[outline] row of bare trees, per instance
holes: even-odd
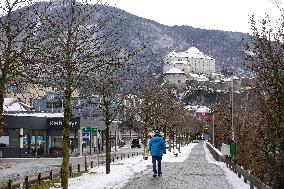
[[[169,84],[163,82],[163,78],[159,75],[151,74],[139,85],[139,89],[130,95],[126,101],[123,121],[121,125],[121,129],[132,131],[139,133],[143,133],[144,139],[144,145],[146,145],[147,133],[157,129],[163,132],[165,138],[170,139],[169,141],[170,149],[173,144],[172,142],[176,136],[181,135],[188,140],[192,136],[194,136],[202,131],[202,123],[198,122],[184,107],[185,106],[181,99],[177,95],[177,91],[175,87]]]
[[[126,76],[130,77],[131,65],[135,59],[134,58],[141,49],[131,51],[119,46],[119,41],[123,31],[119,31],[117,24],[121,24],[124,20],[116,21],[122,18],[113,19],[117,16],[117,13],[106,10],[100,0],[93,2],[88,0],[84,1],[68,0],[44,2],[36,2],[28,0],[6,0],[1,3],[0,36],[0,131],[4,127],[3,106],[6,87],[10,84],[20,83],[24,82],[28,83],[37,84],[44,87],[52,87],[57,89],[63,100],[64,113],[63,126],[63,148],[62,177],[61,184],[64,189],[68,189],[69,149],[69,130],[72,113],[72,94],[77,91],[80,91],[80,97],[87,101],[94,95],[99,95],[103,98],[100,107],[104,113],[104,120],[106,127],[106,133],[107,143],[109,140],[109,126],[116,116],[119,111],[123,96],[127,93],[124,86],[128,79]],[[106,151],[107,163],[106,172],[110,173],[110,145],[106,144]],[[134,63],[138,64],[138,60]],[[112,106],[116,103],[116,107]]]
[[[253,33],[250,40],[247,44],[244,53],[247,60],[247,65],[254,75],[254,82],[251,86],[251,89],[240,93],[234,93],[233,114],[232,113],[232,104],[230,100],[231,94],[223,94],[219,96],[217,101],[213,106],[215,110],[215,146],[219,148],[222,143],[227,143],[228,139],[232,138],[232,131],[234,132],[237,149],[237,155],[236,159],[237,163],[243,166],[262,181],[273,188],[281,188],[284,184],[284,90],[284,57],[283,34],[284,30],[283,23],[283,16],[278,27],[272,27],[268,17],[259,22],[252,16],[251,21]],[[233,128],[231,126],[233,119]]]

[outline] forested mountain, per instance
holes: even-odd
[[[242,54],[242,46],[249,36],[247,34],[236,32],[231,32],[216,30],[197,29],[190,26],[168,26],[160,24],[154,21],[136,16],[120,9],[108,6],[101,6],[98,11],[98,15],[101,16],[106,13],[111,20],[108,30],[116,27],[116,29],[120,35],[119,44],[126,49],[127,48],[135,48],[143,46],[141,45],[146,45],[146,47],[141,54],[141,59],[144,59],[144,64],[138,64],[140,70],[150,70],[157,73],[162,73],[163,59],[168,52],[173,51],[186,51],[189,47],[194,46],[204,53],[216,59],[216,66],[217,70],[227,69],[240,76],[244,71],[244,65],[245,61]],[[50,8],[50,11],[63,7],[53,5],[54,7]],[[38,7],[41,7],[47,3],[42,2],[38,3]],[[94,22],[89,24],[96,24],[96,19]]]
[[[250,35],[238,32],[232,32],[217,30],[210,30],[194,28],[190,26],[168,26],[160,24],[154,21],[136,16],[119,9],[116,9],[118,14],[125,19],[127,24],[123,26],[126,27],[127,35],[124,35],[124,41],[131,44],[134,48],[136,44],[140,44],[144,43],[147,44],[149,56],[152,53],[151,57],[148,62],[150,67],[157,68],[157,72],[162,71],[163,59],[168,52],[173,51],[186,51],[189,47],[194,46],[204,53],[216,59],[216,66],[217,70],[227,69],[238,75],[242,74],[245,68],[244,65],[245,61],[242,52],[242,47],[247,40],[249,40],[249,36]],[[107,7],[107,9],[115,9],[111,7]],[[131,42],[127,40],[131,38]]]

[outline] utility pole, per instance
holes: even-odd
[[[233,80],[234,76],[232,74],[231,79],[231,122],[232,136],[232,140],[235,141],[234,131],[233,118],[233,91],[234,93],[233,84]]]
[[[215,134],[214,121],[214,111],[212,116],[213,130],[213,137],[212,135],[213,141],[213,147],[215,147]]]

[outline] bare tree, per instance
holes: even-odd
[[[86,82],[93,74],[98,69],[103,65],[102,60],[105,56],[114,53],[110,51],[106,51],[108,45],[115,46],[117,43],[107,43],[115,33],[115,27],[111,23],[114,15],[106,11],[99,0],[90,5],[91,1],[78,2],[75,0],[64,0],[62,1],[52,1],[39,8],[41,10],[47,10],[43,13],[39,13],[44,17],[41,19],[42,31],[38,36],[42,39],[37,49],[38,64],[32,73],[39,74],[37,82],[47,86],[51,86],[57,89],[63,98],[64,115],[63,124],[63,150],[62,173],[62,179],[61,184],[64,189],[68,188],[69,151],[69,123],[72,116],[72,109],[71,105],[72,95],[77,92],[80,87],[86,84]]]
[[[100,61],[103,65],[93,73],[90,77],[88,83],[81,88],[86,98],[91,97],[94,95],[98,95],[102,100],[97,104],[102,111],[102,116],[105,128],[104,133],[105,133],[106,149],[106,174],[110,173],[111,154],[110,135],[110,127],[113,121],[115,120],[119,122],[121,121],[124,107],[124,103],[127,96],[132,93],[133,90],[136,85],[135,78],[137,73],[133,66],[133,61],[137,64],[140,60],[136,60],[137,56],[136,55],[143,47],[141,49],[125,50],[121,47],[117,45],[113,46],[109,45],[105,49],[106,52],[112,52],[110,53],[104,53],[104,56]],[[109,41],[110,44],[114,44],[114,41]]]
[[[257,97],[257,109],[259,112],[259,123],[255,129],[257,140],[254,147],[259,150],[259,156],[252,158],[256,165],[253,169],[256,175],[264,182],[270,185],[274,188],[281,188],[281,184],[283,186],[284,175],[283,170],[283,161],[284,121],[284,64],[283,57],[284,59],[283,36],[284,31],[283,22],[284,22],[283,17],[284,11],[282,10],[282,16],[278,21],[278,25],[273,26],[271,23],[268,15],[263,20],[259,22],[255,20],[254,16],[251,17],[251,26],[253,34],[251,41],[247,42],[245,53],[248,63],[247,65],[255,75],[256,84],[254,91]]]
[[[3,106],[5,94],[5,88],[14,81],[14,84],[17,83],[15,80],[21,78],[26,78],[30,76],[23,68],[30,64],[32,62],[27,61],[27,57],[30,52],[36,45],[36,41],[34,38],[35,34],[38,30],[37,20],[33,18],[34,14],[32,10],[35,8],[31,5],[33,1],[29,0],[6,0],[0,2],[0,66],[0,137],[3,132],[4,119],[3,114]]]

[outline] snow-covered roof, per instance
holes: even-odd
[[[209,79],[204,75],[200,75],[192,73],[190,73],[188,74],[196,80],[199,81],[209,81]]]
[[[220,79],[225,82],[230,82],[231,80],[231,78],[223,78],[225,79]]]
[[[186,61],[173,61],[172,64],[188,64],[188,62]]]
[[[193,106],[195,105],[188,105],[184,107],[185,109],[190,110],[197,110],[198,106],[198,105]]]
[[[221,76],[221,74],[217,73],[212,73],[212,76]]]
[[[3,106],[4,112],[19,112],[28,111],[28,109],[26,109],[31,107],[21,102],[16,98],[4,98],[4,102]]]
[[[198,74],[190,73],[188,74],[192,77],[197,78],[200,76]]]
[[[171,57],[177,57],[178,56],[176,52],[172,51],[174,52],[167,53],[169,54],[166,56]]]
[[[236,76],[233,76],[232,79],[236,79],[234,80],[240,79]]]
[[[183,52],[170,52],[168,55],[168,57],[186,57],[191,58],[204,59],[208,59],[215,60],[211,57],[206,55],[201,52],[195,47],[190,47],[187,51]]]
[[[224,77],[224,75],[219,73],[212,73],[212,76],[217,76]]]
[[[23,116],[30,117],[64,117],[63,113],[54,113],[38,112],[32,112],[26,113],[28,112],[24,113],[25,112],[21,113],[23,112],[19,113],[10,113],[9,115],[9,113],[5,115],[20,116],[25,117]]]
[[[172,68],[166,72],[164,73],[167,74],[186,74],[184,72],[179,69],[174,67],[175,68]]]
[[[197,113],[201,113],[205,112],[206,113],[210,113],[210,109],[208,107],[204,106],[200,106],[200,108],[199,106],[196,112]]]

